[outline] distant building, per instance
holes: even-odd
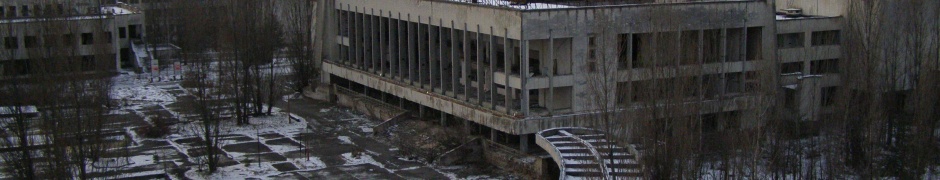
[[[115,71],[119,68],[129,68],[140,66],[132,60],[131,41],[145,36],[143,14],[135,7],[121,3],[113,4],[102,4],[95,1],[46,1],[15,0],[0,2],[0,37],[3,45],[0,49],[0,73],[5,76],[30,74],[29,68],[35,59],[55,57],[65,57],[81,62],[82,70],[100,70]]]

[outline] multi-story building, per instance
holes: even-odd
[[[323,81],[429,116],[441,119],[442,123],[461,122],[490,132],[490,138],[509,142],[525,152],[537,132],[554,127],[595,126],[603,123],[597,118],[588,118],[606,107],[616,107],[617,111],[643,111],[659,107],[648,102],[654,98],[642,94],[646,87],[668,80],[685,79],[697,85],[701,91],[690,92],[686,101],[676,102],[671,105],[705,107],[693,112],[661,116],[682,116],[723,117],[726,125],[744,128],[757,126],[761,110],[769,106],[760,102],[763,96],[753,92],[760,71],[773,67],[775,11],[771,2],[758,0],[710,1],[604,1],[544,0],[513,1],[501,0],[403,0],[394,2],[362,0],[333,0],[317,4],[330,12],[323,16],[327,34],[323,63]],[[673,51],[659,52],[662,48]],[[599,92],[598,88],[611,90]]]
[[[91,69],[115,71],[119,68],[128,68],[140,65],[134,60],[130,46],[133,40],[142,38],[145,34],[143,29],[144,17],[137,8],[120,3],[116,4],[102,4],[95,1],[45,1],[16,0],[0,2],[0,28],[0,35],[4,44],[0,49],[0,69],[3,75],[24,75],[29,74],[30,63],[36,59],[67,56],[71,59],[80,59],[83,69]],[[108,66],[106,67],[83,67],[85,66]]]
[[[834,103],[835,93],[840,84],[839,65],[843,53],[841,48],[842,26],[844,19],[841,15],[837,16],[828,16],[804,14],[805,9],[794,6],[777,6],[782,8],[777,16],[777,57],[780,64],[780,81],[784,104],[782,110],[786,111],[785,115],[791,115],[790,119],[808,122],[817,122],[821,115],[831,113],[831,107]]]

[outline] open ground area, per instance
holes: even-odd
[[[199,134],[198,123],[189,120],[198,116],[183,104],[193,98],[175,81],[150,82],[149,78],[137,79],[135,75],[122,75],[114,78],[115,84],[112,98],[120,101],[120,108],[113,110],[112,115],[119,130],[127,133],[128,146],[112,148],[112,153],[94,165],[94,177],[105,179],[158,179],[162,178],[181,179],[241,179],[248,178],[271,179],[496,179],[511,178],[493,167],[475,164],[462,166],[436,166],[399,156],[398,148],[372,136],[372,127],[380,123],[356,112],[324,102],[298,97],[290,98],[290,113],[292,118],[288,118],[286,96],[275,106],[273,115],[251,118],[251,125],[238,126],[233,123],[222,123],[221,156],[219,173],[209,174],[204,171],[205,151],[200,145],[204,140]],[[146,138],[136,132],[138,128],[148,125],[155,117],[168,117],[173,124],[170,128],[170,134],[162,138]]]

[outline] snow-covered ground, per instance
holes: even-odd
[[[137,121],[138,125],[123,127],[132,145],[127,148],[133,154],[103,160],[110,163],[100,164],[100,171],[123,172],[103,178],[132,177],[172,174],[172,169],[182,169],[181,176],[169,175],[172,179],[278,179],[298,175],[310,179],[354,178],[387,177],[446,179],[499,177],[499,175],[466,173],[466,168],[461,166],[438,167],[397,157],[397,148],[385,142],[371,138],[372,128],[377,122],[351,110],[295,97],[283,96],[282,101],[291,100],[295,112],[287,113],[283,104],[273,107],[271,116],[250,118],[251,125],[240,126],[232,122],[223,122],[220,128],[223,136],[220,147],[223,154],[222,167],[215,173],[206,173],[202,153],[200,125],[186,118],[191,117],[180,104],[188,92],[170,77],[152,79],[149,74],[126,73],[113,78],[112,98],[120,102],[121,107],[111,114],[129,116],[128,121]],[[167,114],[179,120],[171,129],[171,133],[163,138],[147,138],[135,131],[137,127],[147,125],[158,114]],[[275,62],[276,71],[288,71],[283,62]]]

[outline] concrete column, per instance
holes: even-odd
[[[348,38],[348,43],[349,45],[347,49],[348,58],[347,65],[352,67],[356,67],[358,60],[358,46],[357,48],[358,42],[357,43],[358,34],[357,36],[358,31],[357,29],[358,27],[355,22],[357,15],[352,9],[348,9],[347,14],[347,22],[348,22],[347,26],[349,31]]]
[[[426,107],[422,105],[415,103],[418,105],[419,111],[419,118],[422,118],[426,116]]]
[[[450,52],[451,50],[450,69],[451,69],[450,80],[451,89],[453,98],[457,99],[457,83],[459,82],[457,78],[457,67],[458,63],[457,56],[457,40],[458,40],[456,27],[454,21],[451,21],[451,25],[450,27],[451,32],[450,36],[451,42],[451,47]]]
[[[363,32],[365,29],[363,20],[365,16],[361,13],[357,13],[356,17],[357,35],[356,34],[357,40],[357,63],[356,61],[357,66],[360,70],[364,70],[365,68],[364,64],[365,54],[365,37],[364,39],[365,32]],[[357,8],[357,12],[359,12],[358,6]],[[364,12],[364,7],[363,10]]]
[[[527,83],[529,71],[529,48],[528,50],[529,40],[522,40],[521,48],[520,49],[521,57],[520,62],[521,60],[521,69],[520,73],[521,85],[521,101],[520,99],[521,107],[521,111],[523,115],[528,116],[529,114],[529,91],[527,88]]]
[[[553,113],[554,109],[554,87],[553,82],[554,72],[556,61],[554,57],[554,43],[553,32],[550,28],[549,32],[548,59],[548,75],[549,79],[548,94],[546,105],[550,117]]]
[[[483,97],[483,81],[484,83],[483,74],[483,70],[482,65],[484,57],[483,55],[482,36],[480,25],[476,25],[476,51],[475,49],[476,56],[476,83],[477,87],[476,91],[477,105],[482,107]]]
[[[379,45],[378,74],[383,77],[385,77],[387,73],[385,68],[386,64],[386,60],[388,59],[387,50],[388,45],[387,44],[387,36],[388,32],[387,25],[387,21],[383,21],[384,15],[384,10],[379,10],[379,14],[377,20],[379,28],[378,32],[379,38]]]
[[[407,29],[407,36],[406,38],[408,42],[408,49],[406,49],[406,50],[408,54],[408,69],[407,67],[408,80],[409,84],[413,86],[415,85],[414,78],[415,59],[413,51],[415,48],[414,41],[414,29],[412,25],[411,24],[411,16],[412,15],[408,14]]]
[[[423,35],[422,29],[423,25],[421,23],[421,16],[418,16],[416,25],[415,29],[416,29],[415,35],[416,45],[416,49],[414,49],[417,53],[416,65],[417,69],[411,69],[411,71],[416,71],[417,76],[418,88],[425,88],[425,86],[423,66],[426,53],[424,53],[424,45],[426,42]]]
[[[529,150],[528,145],[529,147],[529,140],[528,135],[524,134],[523,135],[519,135],[519,146],[520,150],[523,154],[527,154],[527,153]]]
[[[432,18],[428,17],[427,31],[428,33],[428,62],[428,70],[427,79],[429,79],[429,86],[430,92],[435,92],[435,79],[436,75],[435,73],[436,64],[436,60],[437,56],[435,56],[435,52],[437,48],[437,42],[435,38],[436,36],[435,32],[433,31]]]
[[[372,67],[374,72],[378,75],[382,75],[381,70],[381,61],[383,60],[382,55],[382,25],[380,17],[380,14],[377,14],[373,11],[371,15],[373,20],[373,28],[374,30],[373,37],[375,45],[374,44],[372,49],[373,53]]]
[[[504,29],[504,34],[503,38],[504,46],[504,78],[505,82],[504,91],[504,106],[506,110],[506,113],[510,113],[512,108],[511,107],[511,101],[512,89],[509,82],[509,77],[511,73],[511,62],[512,42],[508,38],[508,29]]]
[[[445,63],[444,62],[444,38],[443,33],[444,35],[444,28],[443,30],[444,25],[442,19],[439,19],[438,31],[437,36],[438,34],[438,68],[437,72],[440,78],[439,86],[441,94],[446,96],[446,90],[444,85],[447,80],[444,76]]]
[[[440,124],[442,127],[446,127],[447,125],[446,121],[447,115],[447,114],[442,111],[440,113]]]
[[[369,25],[370,32],[369,39],[369,47],[370,45],[369,54],[369,63],[368,65],[372,72],[378,74],[378,69],[376,66],[377,63],[378,45],[377,41],[379,40],[377,36],[378,32],[378,25],[375,14],[373,8],[370,8],[370,14],[368,14],[369,19],[367,22]]]
[[[698,30],[698,46],[696,52],[697,50],[697,61],[699,66],[704,66],[704,30]],[[700,92],[699,95],[699,102],[700,102],[704,101],[706,92],[704,85],[704,73],[700,74],[700,78],[698,80],[698,88]]]
[[[415,50],[418,54],[415,63],[418,69],[412,69],[412,71],[417,71],[418,77],[418,88],[424,88],[424,77],[427,76],[424,72],[424,62],[426,54],[424,52],[424,45],[427,41],[424,40],[424,28],[421,28],[421,16],[418,16],[418,21],[415,25],[415,40],[417,44]]]
[[[404,29],[401,19],[402,19],[401,13],[398,13],[398,19],[396,19],[396,30],[395,28],[396,36],[396,45],[395,47],[396,53],[394,61],[395,61],[395,66],[396,70],[395,75],[398,76],[399,81],[404,82],[404,73],[402,65],[403,63],[402,59],[404,52],[401,47],[404,47],[402,37],[402,33]]]
[[[461,78],[463,81],[464,97],[464,101],[470,102],[470,83],[467,77],[468,77],[469,55],[470,57],[469,47],[470,43],[469,42],[469,31],[468,26],[465,22],[463,30],[464,30],[463,37],[463,53],[460,65],[462,70],[461,74]]]
[[[727,79],[727,77],[725,71],[727,70],[728,66],[727,62],[728,50],[727,45],[728,47],[728,33],[727,29],[721,29],[720,34],[721,32],[721,42],[720,46],[721,50],[720,54],[721,62],[721,72],[720,95],[722,96],[727,93],[726,92],[726,88],[725,90]]]
[[[488,56],[490,61],[488,70],[487,74],[489,81],[490,103],[490,108],[495,111],[497,102],[496,101],[495,76],[494,77],[495,69],[495,64],[497,63],[496,58],[497,60],[495,49],[495,43],[496,37],[495,32],[493,27],[491,25],[490,30],[490,35],[488,39]]]

